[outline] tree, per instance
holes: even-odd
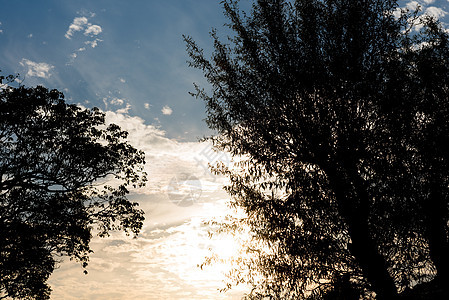
[[[101,236],[106,236],[110,230],[123,230],[137,235],[143,224],[143,211],[127,199],[128,187],[142,187],[147,180],[143,170],[144,153],[134,148],[126,141],[127,133],[114,124],[105,126],[105,114],[97,109],[86,109],[65,103],[63,94],[56,90],[49,90],[40,86],[29,88],[22,86],[14,87],[10,86],[13,77],[0,77],[4,84],[0,92],[0,278],[0,298],[48,299],[51,290],[46,282],[58,262],[59,256],[68,256],[81,262],[86,268],[90,251],[89,243],[94,230]]]
[[[448,35],[436,19],[399,9],[396,1],[384,0],[361,1],[339,0],[256,0],[250,15],[240,12],[237,1],[222,1],[234,35],[224,44],[213,30],[214,52],[209,61],[191,37],[185,37],[192,67],[201,69],[212,88],[211,94],[197,86],[193,95],[204,100],[207,106],[207,124],[219,134],[209,138],[218,150],[225,150],[242,159],[234,170],[219,165],[214,171],[228,175],[231,183],[225,188],[233,198],[231,204],[245,212],[246,216],[223,227],[235,232],[244,225],[250,229],[252,238],[247,250],[255,255],[240,265],[234,278],[237,282],[246,281],[254,286],[248,298],[268,297],[294,299],[333,297],[346,288],[366,298],[393,299],[406,294],[417,284],[432,281],[444,295],[448,295],[449,272],[447,139],[448,135],[449,52]]]

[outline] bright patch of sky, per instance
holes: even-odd
[[[132,200],[137,201],[146,212],[146,220],[142,234],[136,240],[117,233],[106,239],[95,238],[92,245],[95,252],[90,259],[89,275],[85,276],[77,263],[66,260],[50,279],[54,299],[238,299],[241,291],[221,294],[216,290],[223,287],[221,273],[214,269],[200,270],[197,266],[208,252],[208,248],[223,248],[222,244],[207,239],[207,226],[203,226],[203,221],[226,212],[227,195],[222,191],[223,178],[212,176],[206,164],[220,160],[227,162],[228,158],[221,153],[214,153],[206,143],[200,143],[196,140],[210,133],[203,121],[205,114],[204,104],[188,95],[193,89],[193,81],[208,89],[200,71],[188,68],[183,34],[191,35],[208,54],[211,50],[210,29],[215,26],[220,34],[229,32],[222,25],[226,22],[218,0],[189,0],[149,1],[89,0],[72,1],[65,0],[32,1],[19,0],[5,2],[0,9],[0,67],[3,75],[19,73],[25,85],[34,86],[39,84],[64,91],[67,101],[89,107],[96,106],[107,112],[107,121],[117,123],[130,133],[129,137],[134,146],[145,151],[149,182],[145,188],[131,193]],[[444,0],[401,1],[401,6],[422,6],[424,11],[446,21],[449,1]],[[242,6],[248,6],[249,0],[242,0]]]

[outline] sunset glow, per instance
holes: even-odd
[[[202,138],[217,134],[207,127],[205,103],[190,95],[194,90],[194,82],[209,92],[211,87],[200,71],[187,66],[188,55],[183,35],[191,36],[204,50],[208,59],[214,45],[209,32],[214,28],[225,38],[230,31],[219,0],[152,0],[148,1],[90,0],[58,0],[36,1],[17,0],[0,2],[0,75],[18,74],[17,83],[32,87],[40,85],[63,92],[68,103],[87,108],[97,107],[105,114],[106,124],[116,124],[129,133],[128,139],[131,145],[145,153],[145,169],[148,179],[146,186],[130,190],[129,199],[136,202],[145,213],[145,221],[141,232],[135,237],[113,231],[109,237],[92,236],[92,252],[85,276],[81,263],[66,257],[60,257],[60,263],[48,281],[52,289],[51,299],[61,300],[202,299],[239,299],[251,289],[243,284],[223,293],[228,281],[226,276],[233,268],[231,261],[236,258],[247,259],[241,245],[250,240],[250,235],[235,236],[218,232],[210,220],[223,221],[227,215],[242,217],[243,213],[230,208],[231,197],[222,188],[229,182],[224,176],[211,174],[210,167],[219,163],[230,166],[233,161],[228,153],[213,150],[211,143]],[[402,7],[413,8],[420,4],[424,12],[444,20],[449,19],[449,2],[441,0],[399,1]],[[277,138],[287,142],[289,155],[296,151],[297,139]],[[268,196],[282,198],[284,190],[270,187],[266,190]],[[252,1],[241,0],[240,8],[250,10]],[[320,166],[308,162],[303,165],[309,171]],[[244,122],[233,120],[237,132]],[[261,142],[256,146],[262,148],[272,144]],[[282,166],[293,169],[301,164]],[[301,226],[303,221],[298,218],[296,228]],[[325,177],[325,170],[316,173]],[[270,247],[261,249],[270,253]],[[289,124],[297,121],[288,119]]]

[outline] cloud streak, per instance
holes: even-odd
[[[108,299],[231,299],[233,294],[220,294],[217,289],[225,287],[222,282],[225,278],[222,273],[228,270],[225,265],[212,266],[202,270],[198,267],[210,253],[209,249],[227,248],[208,237],[209,228],[204,222],[218,214],[223,215],[229,212],[226,206],[227,195],[221,188],[222,178],[214,177],[207,169],[208,161],[212,163],[222,157],[211,154],[209,143],[189,142],[179,142],[167,137],[165,132],[156,126],[146,124],[143,119],[117,111],[106,111],[106,124],[115,123],[129,133],[128,140],[133,146],[144,151],[146,156],[146,170],[149,180],[145,188],[131,191],[132,200],[140,202],[140,207],[145,210],[147,220],[139,237],[135,239],[130,238],[121,233],[113,233],[110,239],[93,238],[92,247],[95,252],[91,257],[88,269],[89,275],[83,277],[81,269],[73,262],[67,261],[52,275],[50,283],[54,291],[53,298],[64,299],[91,298]],[[180,206],[171,199],[167,189],[173,179],[181,174],[187,174],[195,176],[201,184],[201,192],[196,200],[190,202],[190,206]],[[190,197],[189,190],[179,189],[180,196]],[[242,296],[241,291],[233,291],[236,300]]]

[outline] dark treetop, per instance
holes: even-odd
[[[90,110],[66,104],[62,93],[39,86],[34,88],[3,86],[0,93],[0,298],[6,297],[33,299],[48,299],[51,291],[46,282],[58,262],[56,256],[66,255],[79,261],[86,267],[90,251],[89,244],[94,228],[101,237],[107,235],[110,230],[123,230],[137,235],[144,221],[143,211],[126,198],[129,186],[142,187],[147,179],[143,171],[144,153],[133,148],[126,140],[127,133],[114,124],[106,126],[104,113],[95,108]],[[1,77],[3,84],[10,83],[14,78]]]
[[[232,204],[246,212],[246,216],[223,225],[224,230],[237,231],[244,226],[250,229],[251,238],[247,249],[252,255],[251,259],[237,261],[236,272],[230,277],[237,283],[242,281],[254,286],[248,298],[305,299],[352,299],[365,298],[390,299],[428,293],[427,284],[436,295],[449,295],[448,189],[449,113],[449,37],[434,19],[398,9],[396,1],[310,0],[285,1],[279,0],[256,0],[250,13],[240,12],[237,1],[222,1],[234,36],[224,43],[213,30],[214,53],[208,60],[192,38],[185,37],[192,66],[203,71],[212,88],[210,94],[198,87],[193,95],[204,100],[207,106],[207,124],[218,133],[210,138],[217,148],[245,158],[235,170],[219,167],[215,170],[228,175],[231,183],[226,188],[233,198]]]

